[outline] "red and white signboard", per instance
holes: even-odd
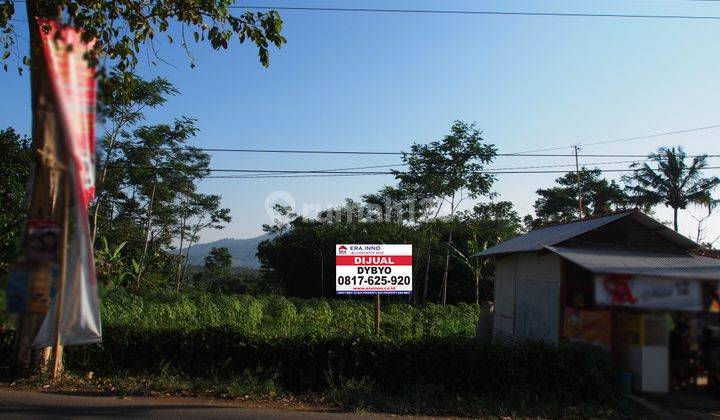
[[[66,147],[70,154],[77,197],[84,207],[88,208],[95,192],[95,118],[96,90],[95,69],[88,64],[83,55],[94,47],[95,41],[86,42],[82,41],[82,31],[66,26],[61,26],[58,22],[48,19],[38,19],[43,50],[47,65],[49,76],[60,112]]]
[[[336,249],[336,294],[412,294],[412,245],[400,244],[337,244]]]
[[[667,278],[657,278],[645,276],[637,276],[618,274],[595,275],[595,300],[598,305],[619,306],[649,309],[660,309],[690,311],[697,311],[702,310],[702,291],[700,282],[695,280]]]
[[[72,187],[76,221],[70,245],[66,273],[66,280],[63,286],[63,303],[61,309],[58,336],[62,345],[97,343],[101,341],[101,321],[92,245],[88,221],[88,208],[95,192],[94,180],[96,80],[94,68],[89,67],[84,55],[94,47],[95,41],[84,42],[82,30],[62,25],[55,21],[46,19],[38,19],[47,73],[52,84],[55,103],[59,111],[60,120],[63,131],[62,135],[68,156],[67,164],[72,176]],[[32,344],[37,347],[46,347],[53,344],[57,322],[57,302],[53,299],[50,310]]]

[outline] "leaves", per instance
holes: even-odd
[[[30,140],[19,134],[11,127],[0,131],[0,153],[3,157],[3,163],[0,167],[0,272],[4,271],[8,263],[12,261],[18,249],[18,243],[21,223],[25,215],[24,199],[26,186],[30,175],[33,158]]]
[[[577,172],[569,172],[555,180],[557,186],[535,190],[539,197],[534,204],[535,218],[529,217],[527,223],[529,228],[536,228],[543,225],[568,222],[578,218],[579,196],[577,176]],[[629,199],[621,187],[614,181],[609,182],[602,177],[601,169],[588,169],[584,167],[580,171],[580,183],[583,201],[583,214],[595,216],[609,213],[616,210],[626,208],[629,204]]]
[[[623,178],[627,184],[626,191],[637,205],[647,207],[662,204],[677,211],[686,208],[690,205],[709,207],[715,203],[712,193],[720,183],[720,178],[716,177],[702,178],[702,171],[707,165],[707,155],[694,156],[688,166],[687,162],[688,158],[682,147],[661,148],[655,153],[648,156],[648,162],[633,165],[634,173]],[[675,220],[675,231],[679,228]]]
[[[490,189],[495,179],[493,175],[482,172],[485,164],[492,162],[497,152],[493,145],[484,143],[480,132],[474,124],[457,121],[451,126],[451,133],[441,140],[425,144],[413,144],[409,153],[404,153],[402,158],[407,167],[405,172],[394,171],[396,178],[400,181],[399,188],[411,191],[416,197],[438,201],[439,206],[444,201],[448,202],[452,200],[451,207],[455,207],[461,198],[454,195],[465,190],[470,198],[491,194]]]
[[[145,110],[163,105],[169,96],[179,93],[166,79],[158,78],[148,81],[113,72],[102,87],[100,114],[108,130],[102,140],[105,152],[101,155],[96,205],[92,212],[98,211],[97,230],[113,249],[124,249],[127,258],[133,260],[133,278],[155,276],[167,282],[181,257],[170,251],[180,237],[187,241],[196,241],[200,232],[207,228],[221,229],[230,220],[229,209],[221,208],[221,196],[201,194],[197,190],[197,182],[209,174],[210,156],[199,149],[190,145],[198,130],[194,119],[186,117],[177,118],[172,122],[152,125],[141,125]],[[109,249],[104,258],[112,258]]]
[[[266,68],[269,64],[269,44],[279,48],[287,41],[282,35],[283,23],[277,11],[257,12],[246,11],[238,15],[232,14],[233,0],[215,0],[180,2],[172,0],[145,1],[137,0],[117,1],[97,0],[50,0],[39,4],[37,16],[55,19],[59,15],[64,23],[84,29],[84,40],[97,39],[96,48],[89,52],[86,57],[91,65],[100,65],[100,78],[107,76],[106,68],[111,67],[124,74],[131,74],[139,61],[138,55],[142,49],[148,49],[158,58],[152,40],[160,33],[173,32],[176,27],[193,29],[195,42],[207,39],[214,49],[228,49],[234,36],[241,44],[249,39],[258,49],[259,60]],[[0,5],[0,29],[4,30],[0,36],[0,45],[5,53],[12,50],[17,35],[10,19],[15,13],[14,0],[4,0]],[[167,33],[167,39],[170,44],[174,43],[173,35]]]

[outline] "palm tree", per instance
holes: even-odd
[[[648,158],[649,162],[631,164],[634,174],[624,177],[624,181],[628,184],[626,190],[634,203],[642,207],[649,207],[662,204],[673,209],[674,219],[674,230],[678,232],[678,211],[685,208],[690,204],[710,206],[714,203],[712,192],[720,183],[720,177],[703,178],[701,172],[707,165],[707,155],[694,156],[690,165],[686,164],[687,155],[680,145],[676,148],[660,148],[657,153],[650,154]],[[650,164],[657,165],[654,169]]]

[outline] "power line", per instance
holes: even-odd
[[[349,173],[337,174],[333,172],[337,171],[376,168],[400,166],[406,166],[406,164],[397,164],[395,165],[381,165],[361,167],[342,168],[308,171],[311,172],[326,171],[334,173],[332,174],[302,175],[311,177],[320,176],[340,176],[367,175],[363,173]],[[489,171],[505,171],[516,170],[535,169],[548,168],[573,167],[576,165],[560,164],[558,165],[548,165],[528,166],[512,167],[490,168],[486,169]],[[261,172],[256,175],[224,176],[211,176],[205,178],[232,178],[236,177],[241,178],[247,178],[284,177],[293,177],[293,175],[263,175]],[[624,161],[602,162],[589,162],[582,165],[583,169],[587,169],[588,166],[594,166],[627,163],[637,163],[640,161],[634,160],[628,160]],[[383,175],[392,173],[386,172],[378,173]]]
[[[720,124],[715,124],[715,125],[672,131],[639,136],[599,141],[588,143],[582,143],[577,146],[583,147],[592,146],[637,140],[661,137],[671,135],[682,134],[713,129],[720,128]],[[573,144],[568,146],[565,146],[541,149],[531,150],[524,152],[518,152],[517,154],[551,151],[572,148]]]
[[[379,171],[338,171],[316,170],[288,170],[266,169],[245,169],[223,168],[208,168],[195,170],[190,168],[164,167],[142,166],[111,166],[111,168],[139,169],[163,170],[193,172],[208,172],[239,173],[255,175],[271,174],[284,174],[303,175],[316,174],[349,175],[384,175],[407,174],[409,172]],[[549,170],[516,170],[518,171],[486,169],[488,170],[472,171],[468,173],[497,174],[564,174],[569,171]],[[633,169],[616,169],[612,168],[603,170],[603,172],[633,172]],[[720,166],[709,166],[702,169],[720,169]]]
[[[311,12],[329,12],[362,13],[413,14],[471,15],[502,16],[552,17],[599,18],[644,19],[679,20],[720,20],[720,16],[712,15],[679,15],[675,14],[669,15],[638,14],[622,13],[550,12],[508,11],[496,10],[471,10],[449,9],[408,9],[386,8],[363,8],[329,7],[289,6],[230,5],[228,5],[228,9],[259,10],[298,11]],[[15,0],[16,3],[26,3],[26,0]],[[711,0],[688,0],[692,1],[713,1]]]
[[[402,155],[406,152],[396,151],[338,150],[323,150],[317,149],[313,150],[293,149],[247,149],[225,148],[203,148],[190,146],[182,149],[191,149],[199,151],[214,153],[219,152],[281,154],[314,154],[369,155]],[[513,153],[496,153],[496,156],[505,157],[574,157],[574,154],[554,154],[523,152],[517,152]],[[579,157],[616,158],[640,158],[647,159],[648,154],[578,154]],[[711,155],[685,155],[688,157],[697,157],[701,156],[714,157],[720,157],[720,155]],[[139,146],[134,149],[143,149],[143,146]],[[158,148],[163,150],[169,148]]]
[[[369,174],[365,174],[359,173],[361,174],[304,174],[282,175],[220,175],[204,177],[203,179],[254,179],[277,178],[316,178],[339,177],[365,176],[369,176]]]
[[[559,164],[557,165],[549,165],[527,166],[514,167],[494,168],[488,168],[494,170],[516,170],[529,169],[552,168],[557,168],[564,167],[573,168],[577,165],[573,164]],[[596,166],[613,164],[634,163],[638,163],[642,161],[636,160],[624,160],[622,161],[598,162],[592,162],[580,163],[582,167],[592,166]]]
[[[214,168],[204,169],[183,168],[166,166],[166,167],[121,165],[111,165],[107,167],[110,169],[151,169],[170,170],[192,172],[202,172],[206,171],[215,172],[245,172],[260,175],[264,174],[285,173],[334,174],[376,174],[380,175],[396,173],[392,171],[356,172],[348,172],[361,169],[390,168],[398,166],[408,166],[402,162],[397,164],[390,164],[339,168],[312,170],[279,170],[271,169],[267,170],[237,169],[218,169]],[[552,168],[573,167],[576,165],[560,164],[555,165],[544,165],[528,166],[510,167],[490,168],[477,172],[500,171]],[[583,167],[627,163],[637,163],[637,160],[627,160],[623,161],[599,162],[589,162],[582,164]],[[248,175],[249,178],[256,175]],[[408,173],[399,171],[397,173]]]
[[[259,175],[255,176],[239,175],[222,175],[205,177],[202,179],[260,179],[283,178],[326,178],[345,177],[362,176],[385,175],[391,175],[378,173],[376,174],[369,174],[359,173],[357,174],[322,174],[310,175],[306,174],[284,175]],[[493,175],[497,175],[540,174],[564,174],[568,171],[501,171],[499,172],[494,172]],[[609,170],[604,172],[632,172],[632,170],[626,169],[619,169],[615,170]],[[720,169],[720,167],[708,167],[704,169]]]
[[[361,151],[339,150],[309,150],[287,149],[246,149],[224,148],[194,148],[194,149],[206,152],[228,152],[251,153],[261,153],[284,154],[337,154],[360,155],[402,155],[404,152],[376,151]]]
[[[259,6],[249,5],[245,6],[233,5],[228,8],[239,9],[270,10],[291,11],[324,12],[367,13],[390,13],[413,14],[433,14],[456,15],[487,15],[510,16],[549,17],[603,18],[642,19],[687,20],[720,20],[720,16],[704,15],[662,15],[640,14],[606,13],[578,13],[556,12],[539,12],[483,10],[461,10],[439,9],[399,9],[326,7],[282,6]]]

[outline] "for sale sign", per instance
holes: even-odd
[[[337,244],[336,249],[336,294],[412,294],[412,245],[398,244]]]

